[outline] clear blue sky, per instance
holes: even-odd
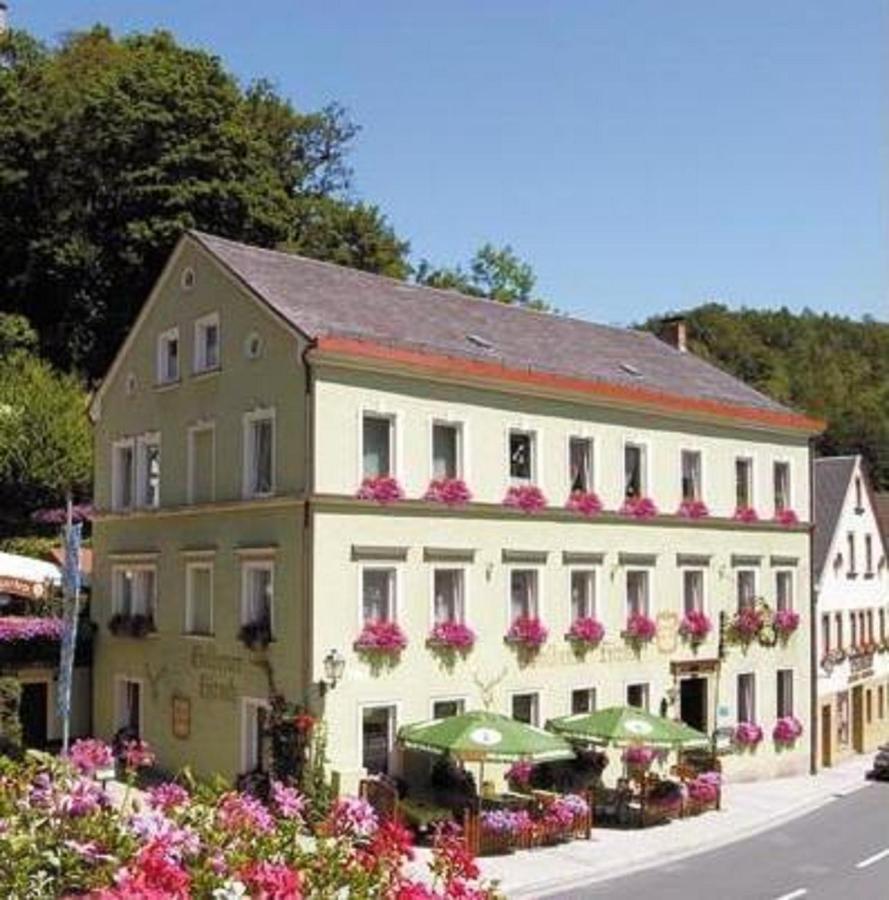
[[[538,272],[538,291],[564,310],[601,321],[626,324],[655,312],[717,298],[731,305],[787,306],[889,318],[889,0],[552,0],[493,0],[305,2],[294,0],[76,0],[11,0],[13,22],[49,40],[100,20],[119,32],[166,27],[186,43],[213,49],[244,80],[266,75],[301,108],[313,108],[337,99],[363,127],[353,156],[357,194],[380,205],[419,257],[446,264],[466,260],[481,242],[510,243]]]

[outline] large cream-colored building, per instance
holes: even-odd
[[[411,285],[194,233],[179,243],[95,400],[96,498],[94,608],[100,627],[96,661],[95,726],[106,735],[128,724],[154,743],[164,764],[233,775],[257,765],[269,670],[285,696],[323,713],[329,726],[331,766],[347,788],[365,771],[398,764],[391,747],[399,725],[482,705],[542,724],[549,718],[598,706],[632,703],[678,715],[711,733],[745,719],[761,723],[767,737],[757,748],[726,760],[729,777],[758,777],[808,769],[811,708],[810,438],[819,425],[784,408],[695,357],[648,334],[610,328]],[[721,641],[719,623],[756,597],[799,611],[802,624],[785,644],[744,648]],[[375,668],[353,648],[366,619],[396,619],[409,641],[394,666]],[[472,651],[449,664],[425,642],[436,620],[464,620],[478,636]],[[538,654],[525,655],[503,640],[515,616],[542,619],[550,636]],[[586,654],[575,653],[565,636],[575,616],[594,616],[606,627],[603,643]],[[461,477],[474,495],[470,503],[453,507],[423,499],[432,478]],[[397,477],[406,499],[385,505],[355,497],[364,478],[379,475]],[[657,621],[657,638],[636,653],[621,636],[629,614],[636,610]],[[502,504],[509,487],[534,484],[543,491],[549,506],[530,514]],[[679,622],[691,608],[705,611],[715,628],[697,649],[680,637]],[[789,750],[769,739],[776,718],[794,713],[806,732]],[[267,649],[249,650],[239,639],[240,628],[269,616],[273,640]],[[589,518],[564,507],[572,489],[598,493],[605,511]],[[640,519],[616,513],[628,497],[652,499],[660,513]],[[331,652],[345,659],[343,677],[324,691],[324,660]],[[677,514],[684,500],[705,503],[710,515],[697,519]],[[757,510],[758,522],[737,521],[738,506]]]

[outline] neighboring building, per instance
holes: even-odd
[[[889,544],[889,493],[879,493],[874,496],[876,514],[878,521],[885,543]]]
[[[96,443],[94,611],[100,624],[95,701],[96,730],[108,736],[123,725],[138,729],[153,743],[163,764],[234,775],[258,764],[269,669],[286,697],[322,711],[329,726],[331,765],[347,788],[364,772],[398,763],[391,751],[397,726],[486,704],[532,723],[597,706],[632,703],[677,714],[710,732],[741,719],[761,722],[767,738],[759,748],[726,761],[730,778],[806,771],[810,763],[810,438],[819,427],[694,356],[653,336],[516,308],[192,233],[180,241],[94,401]],[[785,645],[720,648],[718,626],[695,651],[677,633],[684,610],[701,609],[717,622],[760,596],[799,612],[802,625]],[[409,641],[396,666],[376,670],[352,649],[366,619],[397,619]],[[425,645],[434,622],[463,619],[478,634],[474,649],[449,663]],[[550,630],[542,652],[528,659],[503,641],[514,616],[538,615]],[[575,616],[598,616],[607,630],[601,647],[576,655],[564,637]],[[432,478],[462,477],[474,494],[471,504],[454,507],[422,500]],[[658,624],[657,639],[636,655],[620,636],[629,612],[647,612]],[[408,499],[386,505],[355,498],[365,476],[396,476]],[[538,484],[551,505],[532,515],[502,504],[509,487]],[[807,731],[793,749],[778,752],[769,735],[778,715],[802,719]],[[587,518],[564,507],[572,489],[597,491],[607,512]],[[663,514],[639,519],[614,513],[627,499],[651,497]],[[268,618],[274,639],[266,651],[248,650],[237,638],[242,625],[259,634]],[[324,691],[324,659],[332,650],[346,659],[342,680]],[[683,501],[705,501],[711,515],[698,520],[676,515]],[[756,508],[759,522],[737,521],[737,507]]]
[[[873,494],[860,456],[822,458],[815,461],[815,502],[816,524],[813,554],[818,623],[818,757],[820,766],[830,766],[851,753],[867,753],[889,737],[889,568],[887,564],[887,546],[877,520]]]

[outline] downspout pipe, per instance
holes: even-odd
[[[320,690],[316,692],[313,680],[315,647],[314,642],[313,552],[314,514],[311,504],[315,489],[314,455],[315,447],[315,406],[313,373],[308,354],[316,345],[316,341],[309,341],[301,352],[301,360],[304,370],[305,385],[304,402],[304,503],[302,535],[302,566],[304,615],[303,658],[304,694],[307,708],[312,708],[317,700],[319,704],[323,702]]]
[[[809,549],[810,630],[810,754],[810,774],[815,775],[818,770],[819,724],[818,686],[818,595],[815,579],[814,543],[815,519],[815,474],[814,451],[815,437],[809,437],[809,527],[808,531]]]

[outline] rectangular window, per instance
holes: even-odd
[[[158,435],[144,435],[137,440],[138,458],[137,470],[138,486],[137,502],[140,507],[155,508],[159,506],[160,498],[160,477],[161,455],[160,440]]]
[[[394,706],[378,706],[362,708],[362,763],[369,774],[385,774],[389,772],[390,756],[393,748],[396,729],[396,710]]]
[[[189,503],[211,503],[215,498],[215,429],[212,425],[193,427],[189,432],[188,487]]]
[[[793,671],[789,669],[779,669],[776,674],[776,682],[777,692],[776,705],[777,714],[778,718],[793,716],[794,712],[793,685]]]
[[[781,611],[785,610],[788,611],[793,610],[794,606],[793,575],[792,571],[779,571],[775,573],[776,583],[776,610]]]
[[[261,497],[273,494],[275,487],[275,420],[273,411],[262,411],[249,414],[245,417],[245,496],[250,497]]]
[[[266,768],[268,749],[268,718],[269,712],[267,704],[263,701],[244,698],[242,711],[243,745],[242,758],[243,773],[265,772]]]
[[[534,726],[539,726],[539,697],[537,693],[526,693],[512,695],[512,718],[520,722]]]
[[[878,686],[878,717],[883,720],[885,713],[885,697],[884,686]]]
[[[867,639],[870,644],[874,643],[874,623],[873,610],[868,610],[866,615],[867,623],[867,629],[868,637]]]
[[[848,532],[847,536],[848,558],[848,576],[853,578],[856,574],[856,547],[855,534],[852,532]]]
[[[523,481],[532,481],[534,477],[534,435],[530,432],[513,430],[509,435],[509,455],[510,475],[512,479]]]
[[[638,498],[644,496],[646,488],[645,481],[645,448],[640,445],[628,443],[624,448],[624,494],[626,499]]]
[[[843,618],[841,613],[837,612],[835,614],[836,634],[837,648],[844,649],[845,646],[844,641]]]
[[[273,624],[274,569],[273,563],[256,561],[243,563],[242,588],[241,625],[256,624],[267,624],[271,631]]]
[[[394,421],[392,417],[378,415],[364,414],[362,421],[362,478],[370,478],[390,476],[394,475],[393,454],[393,442]]]
[[[636,614],[650,616],[649,573],[644,570],[629,570],[626,574],[626,596],[627,618]]]
[[[126,510],[132,508],[135,476],[135,459],[134,444],[132,440],[114,443],[112,450],[112,507],[116,510]]]
[[[369,568],[362,569],[362,620],[365,624],[373,622],[390,621],[395,621],[396,613],[395,605],[396,599],[396,571],[392,568]]]
[[[121,679],[117,680],[116,712],[116,723],[117,729],[125,729],[129,736],[136,738],[141,737],[141,715],[142,699],[141,684],[138,680]]]
[[[841,745],[847,745],[849,741],[849,691],[844,691],[837,694],[837,742]]]
[[[702,497],[702,457],[699,451],[683,450],[681,454],[681,488],[683,501],[700,501]]]
[[[439,719],[451,717],[462,714],[465,710],[465,701],[462,699],[451,699],[447,700],[433,701],[432,714],[433,719]]]
[[[745,722],[756,723],[755,673],[745,673],[737,675],[737,714],[739,722]]]
[[[436,624],[464,621],[464,571],[460,569],[436,569],[433,574],[434,594],[434,618]]]
[[[831,651],[831,624],[830,615],[826,613],[822,615],[821,622],[821,637],[822,653],[825,654]]]
[[[858,641],[857,616],[855,612],[849,612],[850,626],[850,641],[853,648],[857,647]]]
[[[577,570],[571,572],[571,620],[575,621],[581,618],[596,617],[596,576],[593,570]]]
[[[593,470],[593,444],[592,439],[572,437],[569,441],[569,466],[570,492],[590,492],[594,491]]]
[[[178,328],[173,328],[159,335],[157,350],[157,383],[162,384],[169,384],[179,380],[179,337]]]
[[[879,609],[879,628],[880,640],[882,641],[886,639],[886,617],[884,609]]]
[[[755,605],[756,593],[756,574],[754,570],[738,570],[737,575],[737,602],[739,610],[743,608],[750,608]]]
[[[736,505],[739,509],[750,508],[754,506],[753,489],[753,462],[752,458],[740,457],[735,459],[736,495]]]
[[[649,685],[646,683],[627,684],[626,693],[626,705],[648,711],[649,709]]]
[[[156,614],[156,571],[154,567],[144,566],[140,567],[117,567],[113,570],[112,591],[112,612],[126,617],[145,616],[153,622]]]
[[[863,513],[863,495],[862,482],[860,477],[855,477],[855,485],[856,507],[855,512],[859,515]]]
[[[195,373],[211,371],[220,368],[220,331],[218,314],[214,313],[196,320],[194,327],[194,369]]]
[[[512,621],[522,618],[538,618],[538,572],[534,570],[512,570],[510,574],[510,599],[511,605],[510,612]]]
[[[790,487],[790,463],[781,461],[783,462],[774,462],[773,472],[774,488],[774,507],[776,514],[790,508],[791,504]]]
[[[874,573],[873,566],[874,561],[873,556],[873,540],[871,534],[867,534],[864,539],[865,545],[865,573],[866,577],[872,577]]]
[[[210,636],[213,632],[213,569],[211,564],[188,564],[186,571],[187,582],[186,589],[186,613],[185,630],[186,634]]]
[[[434,479],[455,479],[461,477],[461,430],[458,425],[446,423],[434,423],[432,429],[432,475]]]
[[[574,715],[590,713],[595,711],[597,706],[596,701],[596,688],[582,688],[571,691],[571,714]]]
[[[704,611],[704,571],[697,569],[685,569],[683,573],[683,610],[685,614]]]

